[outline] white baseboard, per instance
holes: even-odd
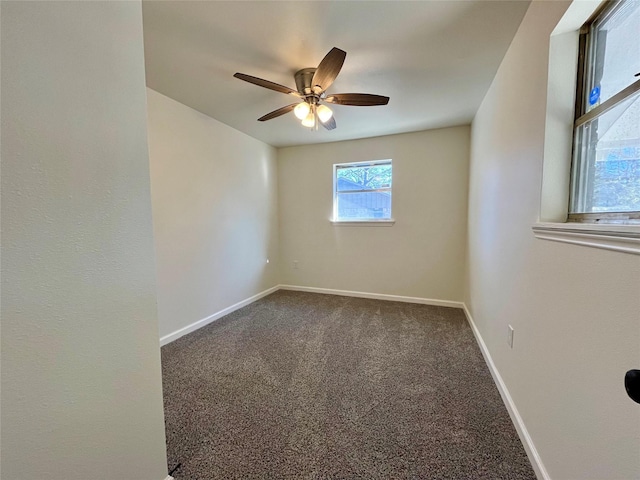
[[[167,480],[174,480],[174,477],[173,477],[169,475],[164,479]]]
[[[550,477],[538,453],[525,425],[501,376],[494,363],[486,345],[466,305],[463,302],[463,309],[478,344],[496,385],[527,454],[537,477],[540,480],[550,480]]]
[[[344,296],[363,298],[412,303],[458,308],[463,308],[463,303],[455,301],[430,299],[426,298],[402,296],[352,291],[331,289],[289,285],[279,285],[279,289],[286,290],[307,292],[325,294]]]
[[[185,335],[205,326],[214,321],[278,290],[287,290],[355,297],[412,303],[458,308],[463,308],[464,304],[461,302],[413,297],[352,291],[310,287],[287,285],[277,285],[224,309],[164,336],[160,338],[160,346],[163,346]]]
[[[163,346],[185,335],[205,326],[210,323],[245,306],[278,290],[280,286],[274,286],[255,295],[239,302],[215,313],[207,317],[197,321],[160,338],[160,346]]]

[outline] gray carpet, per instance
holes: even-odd
[[[179,463],[183,465],[172,475],[177,479],[262,478],[375,479],[381,478],[470,479],[536,479],[532,469],[462,311],[448,308],[298,292],[278,291],[162,348],[163,381],[169,470]]]

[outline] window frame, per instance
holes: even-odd
[[[577,197],[584,194],[584,189],[579,189],[585,182],[583,170],[588,160],[582,159],[579,162],[577,148],[577,136],[581,126],[603,115],[640,91],[640,78],[589,111],[585,93],[589,91],[593,68],[595,68],[595,51],[596,41],[593,37],[593,33],[598,24],[602,23],[623,4],[622,0],[616,1],[605,1],[580,28],[579,35],[577,75],[574,117],[571,160],[569,203],[567,221],[581,223],[640,223],[640,211],[614,212],[574,213],[574,205],[578,202]]]
[[[373,160],[333,164],[333,194],[332,217],[331,223],[335,225],[374,225],[389,226],[395,223],[393,216],[393,163],[392,159],[381,159],[379,160]],[[340,219],[338,216],[338,193],[345,193],[343,192],[338,192],[338,170],[345,168],[372,166],[378,165],[391,165],[391,177],[390,186],[385,188],[375,189],[349,190],[349,193],[390,192],[390,218],[369,218],[347,219]]]

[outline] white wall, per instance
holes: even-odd
[[[161,338],[166,336],[278,284],[278,238],[276,152],[274,148],[148,88],[148,121],[154,227],[158,274],[158,309]]]
[[[624,372],[631,368],[640,368],[640,256],[548,241],[534,238],[530,227],[538,220],[543,162],[549,35],[567,8],[567,2],[533,1],[473,122],[472,129],[469,204],[468,275],[465,301],[551,478],[556,479],[628,479],[640,477],[640,408],[627,397],[623,384]],[[514,349],[507,346],[507,324],[515,328]]]
[[[141,2],[1,2],[2,93],[2,354],[2,478],[23,480],[62,479],[121,479],[162,480],[167,476],[157,323],[155,273],[147,145]]]
[[[282,284],[326,288],[454,301],[461,301],[465,256],[469,138],[469,127],[464,126],[422,132],[316,145],[278,149],[280,233]],[[393,227],[333,226],[329,221],[332,215],[333,164],[389,158],[393,160],[393,187],[392,214],[396,221]],[[298,261],[298,268],[294,270],[293,261]]]

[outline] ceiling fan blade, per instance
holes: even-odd
[[[314,93],[318,94],[327,90],[328,88],[334,81],[338,75],[346,58],[346,52],[338,48],[334,47],[323,59],[320,63],[314,74],[311,85]]]
[[[263,116],[258,119],[258,121],[266,121],[277,117],[285,114],[293,110],[298,104],[299,103],[294,103],[283,107],[282,107]]]
[[[330,119],[325,122],[319,122],[328,130],[332,130],[336,128],[336,122],[334,117],[333,115]]]
[[[235,73],[234,77],[256,85],[272,90],[282,93],[288,94],[300,97],[300,94],[296,91],[288,87],[272,82],[256,77],[241,73]]]
[[[340,105],[363,106],[369,106],[386,105],[389,101],[389,97],[377,95],[356,93],[345,93],[341,94],[333,94],[324,99],[326,102]]]

